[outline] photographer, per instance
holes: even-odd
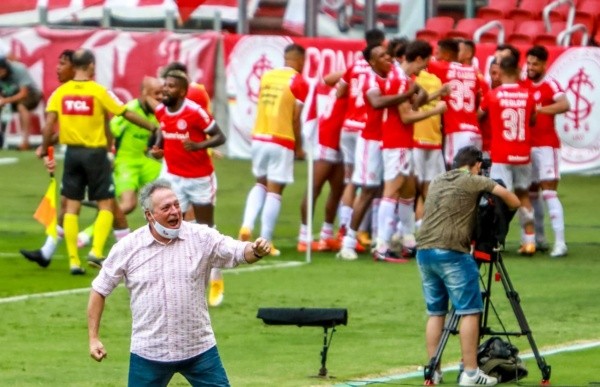
[[[459,386],[494,385],[498,382],[478,369],[477,360],[477,349],[479,338],[479,321],[483,306],[479,285],[479,271],[476,263],[470,254],[471,240],[476,222],[478,198],[482,192],[489,192],[497,196],[513,209],[519,207],[520,201],[514,194],[493,180],[480,175],[482,164],[482,152],[474,146],[468,146],[460,149],[454,159],[454,169],[438,176],[433,180],[430,186],[428,199],[425,204],[423,223],[417,238],[418,245],[417,260],[423,283],[423,290],[429,317],[426,327],[426,343],[429,359],[434,356],[442,333],[450,299],[457,315],[461,316],[460,338],[464,370],[460,377]],[[440,370],[435,370],[434,382],[441,380]]]

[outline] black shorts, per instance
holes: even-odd
[[[29,88],[28,91],[27,96],[17,102],[12,104],[12,108],[13,112],[18,112],[18,104],[23,104],[27,110],[31,111],[35,109],[39,104],[43,96],[41,92],[35,89]]]
[[[99,200],[115,198],[115,191],[110,162],[107,157],[107,148],[89,148],[69,145],[65,154],[64,168],[62,181],[61,194],[69,199],[82,201],[84,197],[87,186],[89,200]]]

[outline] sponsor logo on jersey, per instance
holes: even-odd
[[[94,109],[94,98],[90,96],[71,96],[67,95],[62,98],[62,115],[79,115],[92,116]]]

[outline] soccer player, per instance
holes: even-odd
[[[347,106],[348,98],[336,98],[337,90],[323,83],[317,86],[315,95],[328,90],[327,101],[321,112],[317,110],[316,98],[310,108],[315,110],[308,115],[318,116],[318,143],[313,164],[313,184],[312,207],[314,213],[314,206],[326,181],[331,187],[326,201],[324,221],[321,228],[319,241],[310,248],[319,251],[338,251],[340,247],[340,241],[333,234],[333,226],[338,206],[344,187],[344,169],[340,147],[341,127],[343,123],[345,110]],[[306,252],[308,242],[312,244],[312,235],[308,235],[307,218],[307,193],[305,193],[301,205],[301,223],[297,247],[298,252]]]
[[[358,256],[355,248],[357,244],[356,232],[369,206],[381,187],[383,175],[383,161],[381,151],[382,128],[385,107],[396,106],[412,97],[418,89],[413,83],[405,92],[388,95],[384,95],[386,84],[386,79],[392,68],[392,61],[390,56],[382,45],[367,47],[363,52],[364,58],[368,58],[368,62],[372,69],[367,80],[363,90],[367,111],[367,116],[364,128],[361,132],[356,145],[356,163],[352,177],[353,184],[361,189],[360,193],[354,203],[349,227],[342,243],[342,248],[337,256],[344,260],[356,260]]]
[[[526,59],[527,63],[527,79],[524,83],[534,97],[536,104],[537,117],[536,122],[532,129],[532,177],[533,183],[529,192],[535,215],[536,245],[538,249],[544,250],[548,248],[544,233],[544,201],[546,204],[550,217],[555,239],[553,248],[550,254],[553,257],[561,257],[567,254],[564,232],[564,220],[563,207],[558,196],[557,189],[560,178],[559,164],[560,142],[555,129],[555,115],[567,112],[570,108],[568,99],[558,83],[546,74],[546,65],[548,58],[548,52],[543,46],[535,46],[527,51]],[[541,188],[541,197],[538,195]]]
[[[413,124],[421,120],[444,113],[446,106],[445,102],[439,102],[433,109],[425,111],[414,111],[412,101],[405,101],[399,105],[385,108],[382,123],[382,139],[381,143],[383,163],[383,178],[384,184],[382,198],[378,214],[378,227],[379,231],[374,256],[375,260],[402,263],[407,261],[391,250],[390,245],[396,222],[396,211],[402,226],[403,236],[408,240],[402,244],[407,249],[415,247],[414,230],[414,209],[415,181],[413,171]],[[386,83],[384,94],[388,95],[401,93],[409,89],[412,82],[411,78],[427,67],[433,49],[427,42],[418,40],[408,44],[402,52],[403,60],[395,65]],[[436,94],[431,97],[436,98]]]
[[[474,66],[474,60],[476,49],[475,43],[471,40],[459,40],[459,45],[458,62],[464,65],[470,66]]]
[[[416,228],[419,229],[423,213],[423,206],[426,199],[430,181],[439,174],[445,172],[445,164],[442,149],[442,139],[441,116],[438,114],[414,123],[413,128],[413,151],[414,173],[417,179],[417,189],[419,195],[415,209]],[[431,96],[431,94],[443,88],[441,80],[436,76],[425,70],[421,70],[414,81]],[[437,99],[431,99],[428,103],[420,107],[420,111],[427,111],[437,107]],[[445,87],[445,93],[449,89]]]
[[[478,126],[477,113],[481,90],[478,71],[475,67],[458,63],[459,46],[457,41],[452,39],[446,39],[438,41],[437,61],[430,62],[428,71],[441,79],[442,83],[449,84],[451,91],[444,99],[448,106],[448,111],[444,114],[443,119],[445,138],[445,159],[447,164],[451,165],[455,154],[462,147],[472,145],[480,149],[482,145],[481,134]]]
[[[308,92],[308,85],[301,73],[304,66],[305,49],[297,44],[289,44],[284,51],[284,67],[273,69],[265,72],[261,78],[255,125],[252,134],[252,172],[256,178],[256,184],[248,193],[241,227],[239,233],[239,240],[250,241],[256,219],[261,212],[261,236],[272,244],[275,226],[281,207],[281,196],[286,185],[293,182],[294,158],[303,159],[301,127],[301,114]],[[280,255],[279,250],[272,248],[271,255]]]
[[[344,235],[349,225],[352,215],[352,208],[355,200],[356,188],[352,181],[352,177],[355,161],[355,155],[356,143],[361,131],[364,129],[366,120],[366,107],[363,93],[365,84],[369,76],[371,69],[367,59],[363,57],[355,61],[344,74],[338,85],[338,98],[348,97],[348,103],[341,134],[341,149],[345,172],[345,186],[339,210],[340,237]],[[384,44],[385,38],[384,32],[378,29],[373,29],[365,32],[365,40],[367,48]],[[355,248],[365,251],[361,244]]]
[[[224,278],[219,268],[212,268],[210,275],[209,306],[217,306],[222,303],[224,296]],[[197,104],[210,114],[212,115],[210,97],[204,85],[196,82],[190,81],[188,87],[186,98]],[[187,66],[179,62],[171,62],[162,68],[159,75],[164,79],[169,71],[174,70],[178,70],[188,74]],[[184,214],[184,219],[190,221],[196,221],[196,217],[192,205],[188,209]],[[219,155],[218,151],[214,148],[207,148],[208,156]],[[158,101],[150,98],[150,104],[158,105]],[[166,169],[166,163],[163,158],[163,170]]]
[[[105,129],[105,116],[107,112],[123,116],[130,121],[151,131],[155,131],[155,126],[135,113],[128,110],[114,95],[92,80],[95,70],[95,59],[93,53],[86,49],[79,49],[73,54],[74,78],[57,88],[48,101],[46,123],[43,130],[43,141],[41,153],[48,171],[53,172],[55,168],[55,161],[47,158],[47,149],[52,143],[54,124],[59,123],[59,141],[67,146],[61,192],[67,199],[63,225],[71,273],[75,275],[83,273],[77,247],[78,222],[81,203],[87,187],[89,200],[97,200],[99,210],[96,222],[96,235],[87,262],[93,266],[101,266],[104,253],[104,246],[113,222],[114,188],[110,163],[106,152],[108,141]]]
[[[526,255],[533,255],[536,249],[533,220],[533,211],[529,198],[528,190],[531,183],[531,127],[535,119],[535,102],[528,89],[519,84],[519,77],[518,62],[514,56],[503,57],[500,63],[500,74],[502,85],[488,92],[482,102],[481,109],[483,113],[488,113],[492,128],[491,145],[491,155],[492,165],[490,173],[490,177],[494,179],[500,179],[505,183],[508,190],[513,190],[521,202],[519,213],[521,225],[524,230],[522,237],[522,253]]]

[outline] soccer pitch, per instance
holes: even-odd
[[[210,312],[225,367],[233,386],[363,385],[367,384],[422,385],[421,376],[405,379],[427,362],[424,347],[425,316],[418,272],[414,262],[403,265],[375,263],[366,254],[353,263],[336,260],[332,254],[315,254],[310,265],[294,250],[299,222],[299,204],[304,190],[306,163],[296,163],[296,182],[284,190],[282,210],[276,231],[275,242],[283,256],[227,272],[224,304]],[[32,152],[1,151],[0,158],[17,158],[13,163],[0,163],[0,175],[5,183],[0,196],[3,207],[0,216],[0,386],[122,386],[126,384],[129,351],[130,319],[127,292],[121,287],[108,298],[101,331],[101,338],[108,351],[108,358],[99,365],[88,356],[86,310],[88,289],[96,272],[90,268],[85,276],[70,277],[64,247],[60,247],[51,265],[45,270],[27,261],[17,252],[21,248],[37,248],[44,242],[43,227],[31,217],[48,185],[48,174]],[[600,273],[600,204],[596,197],[600,184],[599,176],[565,176],[559,189],[565,212],[569,257],[554,260],[541,253],[527,259],[516,255],[518,232],[515,222],[509,237],[504,259],[537,344],[543,352],[556,349],[559,353],[547,355],[546,360],[552,367],[552,385],[588,385],[599,380],[597,370],[600,363],[600,334],[597,326],[600,288],[597,278]],[[323,332],[321,328],[265,325],[255,316],[259,307],[300,307],[347,308],[349,312],[348,326],[337,327],[328,356],[327,367],[335,379],[323,380],[309,377],[319,371]],[[237,235],[247,192],[254,183],[248,161],[216,160],[219,189],[216,216],[217,227],[225,234]],[[518,327],[501,285],[495,282],[492,291],[492,300],[503,323],[513,332]],[[444,366],[452,367],[460,360],[457,337],[451,337],[444,353]],[[534,360],[530,358],[525,361],[530,375],[520,383],[538,385],[541,375]],[[523,336],[511,340],[525,354],[529,352],[529,344]],[[143,222],[140,210],[130,215],[131,227],[139,227]],[[80,225],[87,225],[96,213],[83,208]],[[315,213],[315,230],[319,227],[322,217],[322,197]],[[567,352],[561,351],[579,343],[590,343],[590,348]],[[457,374],[447,371],[444,385],[453,385]],[[176,376],[170,385],[186,385],[184,379]],[[491,315],[490,325],[500,330],[499,322]],[[547,221],[547,234],[551,238],[551,229]]]

